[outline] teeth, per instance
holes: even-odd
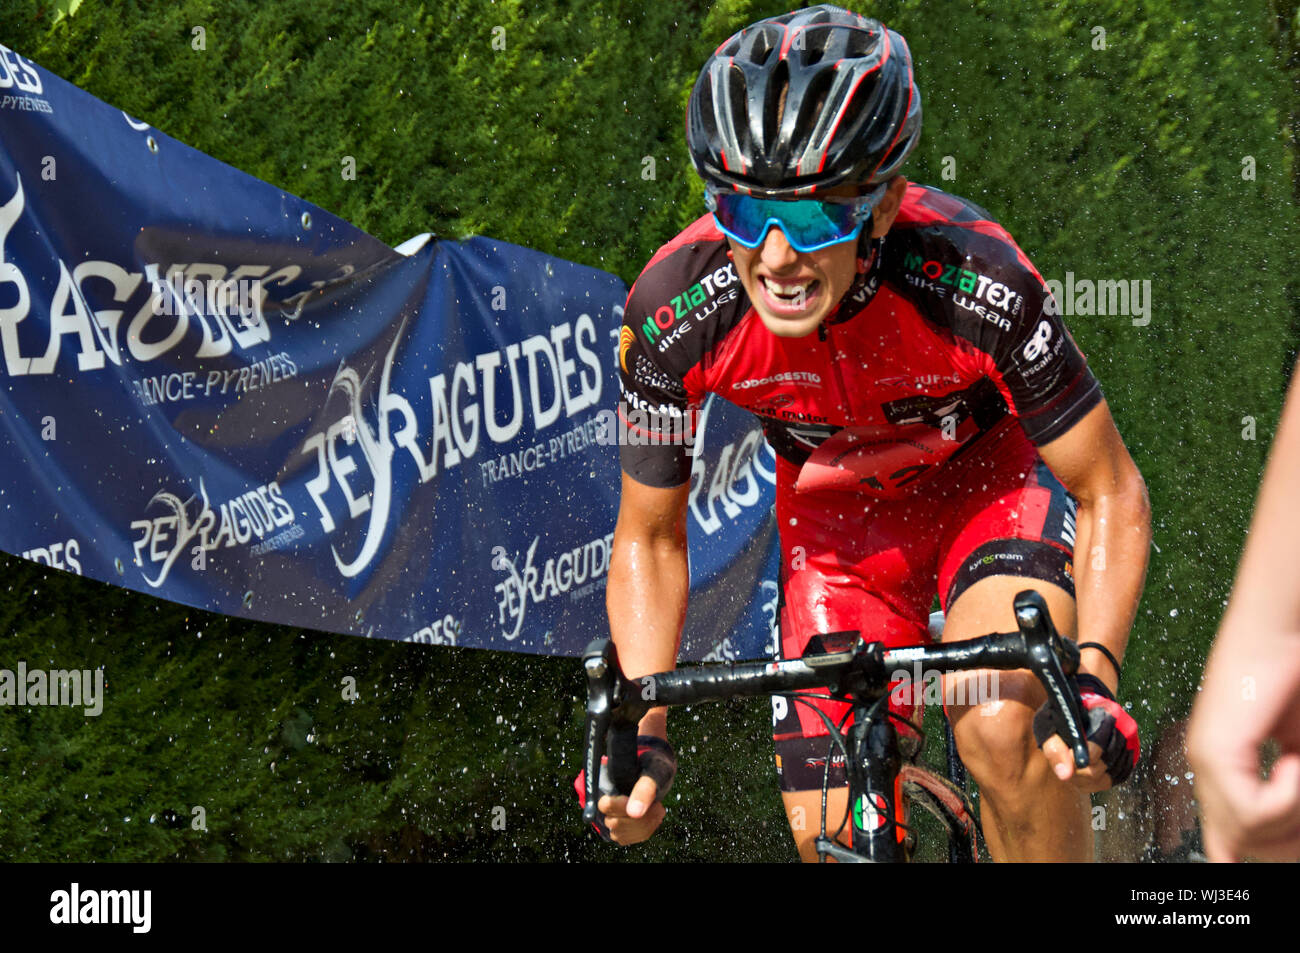
[[[791,284],[785,285],[777,283],[765,276],[763,279],[768,289],[774,293],[784,296],[793,296],[807,291],[812,284],[812,280],[798,284]]]

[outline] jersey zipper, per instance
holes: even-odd
[[[838,314],[844,304],[842,301],[818,327],[819,340],[825,342],[829,348],[834,377],[839,390],[839,403],[851,423],[854,419],[849,398],[849,391],[844,382],[840,365],[831,336],[829,320]],[[869,280],[879,260],[880,250],[883,246],[883,237],[879,245],[873,244],[864,275],[864,281]]]
[[[838,403],[849,421],[854,421],[853,411],[849,399],[849,392],[843,379],[840,363],[836,354],[834,342],[831,337],[829,325],[824,321],[819,327],[819,338],[826,343],[829,351],[829,359],[838,392],[837,397]]]

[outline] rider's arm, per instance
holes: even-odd
[[[623,473],[620,506],[611,556],[606,595],[610,631],[623,672],[632,679],[674,668],[686,607],[689,582],[686,525],[692,459],[687,448],[696,423],[693,409],[702,397],[699,379],[687,384],[696,353],[660,337],[675,320],[673,309],[667,305],[692,267],[693,253],[685,247],[675,254],[661,250],[632,286],[619,336],[619,457]],[[635,843],[649,837],[664,818],[657,778],[671,777],[672,755],[669,749],[640,755],[641,774],[629,797],[604,795],[597,804],[611,836],[618,843]],[[654,709],[639,723],[639,734],[667,739],[664,709]]]
[[[617,648],[621,669],[632,679],[674,668],[686,607],[689,582],[686,527],[689,482],[676,487],[660,488],[643,484],[624,473],[607,587],[607,608],[612,638]],[[628,797],[606,795],[597,802],[612,839],[621,844],[634,844],[650,837],[666,815],[654,779],[643,773]],[[641,720],[638,733],[666,739],[666,709],[654,708]]]
[[[1061,318],[1061,310],[1040,275],[1021,264],[1009,265],[1002,255],[999,276],[1021,296],[1011,305],[1015,316],[991,344],[995,379],[1041,458],[1079,503],[1074,519],[1073,562],[1078,641],[1104,647],[1083,649],[1080,661],[1080,699],[1086,709],[1091,764],[1077,772],[1068,748],[1048,719],[1035,718],[1034,734],[1057,776],[1084,790],[1102,790],[1129,777],[1140,752],[1136,722],[1116,699],[1118,671],[1144,582],[1151,536],[1149,501],[1143,479],[1125,448],[1096,379]]]
[[[1101,400],[1064,434],[1038,447],[1039,453],[1078,501],[1074,558],[1078,641],[1102,644],[1117,661],[1122,659],[1144,580],[1151,535],[1148,499],[1144,482],[1122,443],[1105,402]],[[1105,652],[1089,647],[1081,651],[1079,688],[1087,713],[1090,765],[1079,771],[1063,739],[1035,718],[1035,735],[1057,776],[1086,791],[1103,790],[1126,779],[1136,763],[1138,752],[1137,724],[1117,701],[1118,671]],[[1084,674],[1096,679],[1093,685],[1085,683]]]
[[[1145,483],[1125,447],[1104,399],[1063,435],[1038,447],[1039,454],[1078,502],[1074,562],[1079,642],[1099,642],[1121,661],[1144,581],[1151,539],[1150,506]],[[1079,669],[1098,677],[1114,694],[1118,686],[1118,674],[1104,654],[1096,649],[1083,649]]]
[[[664,489],[641,484],[625,473],[622,478],[621,502],[615,531],[607,588],[607,609],[611,631],[623,672],[631,679],[674,668],[686,610],[689,581],[686,526],[689,483]],[[655,708],[642,720],[640,733],[665,737],[665,708]]]

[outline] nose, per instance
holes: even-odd
[[[797,262],[799,254],[790,244],[782,229],[774,225],[769,230],[760,251],[760,259],[763,265],[774,273],[779,273],[792,268]]]

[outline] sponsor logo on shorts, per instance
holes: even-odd
[[[982,566],[986,567],[998,562],[1012,562],[1016,563],[1023,562],[1026,557],[1020,553],[990,553],[973,560],[967,566],[967,571],[974,571]]]

